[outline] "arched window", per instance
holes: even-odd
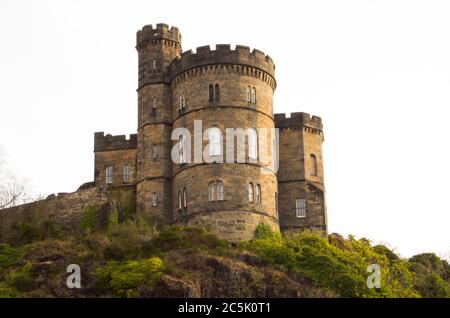
[[[222,181],[218,181],[217,183],[218,195],[218,201],[223,201],[224,193],[223,189],[223,185]]]
[[[251,102],[251,90],[250,86],[247,86],[246,91],[246,100],[247,102]]]
[[[318,171],[317,160],[316,156],[313,154],[310,155],[311,163],[311,175],[313,176],[317,176]]]
[[[256,88],[254,87],[252,87],[251,92],[251,103],[256,103]]]
[[[179,156],[180,164],[186,163],[185,145],[185,140],[184,135],[180,135],[179,140]]]
[[[220,97],[219,86],[218,84],[215,84],[214,100],[216,102],[220,101]]]
[[[214,182],[210,182],[208,186],[208,197],[209,201],[214,201],[214,196],[215,198],[214,191]]]
[[[253,202],[254,200],[254,194],[253,185],[254,184],[250,183],[248,185],[248,200],[249,202]]]
[[[209,86],[209,101],[212,102],[214,101],[214,87],[211,83]]]
[[[209,155],[212,156],[219,156],[221,153],[221,133],[220,129],[216,127],[211,127],[213,128],[209,128],[208,132],[209,134],[208,139],[209,137]]]
[[[156,110],[157,104],[157,99],[158,98],[154,97],[153,96],[152,105],[153,110]]]
[[[186,105],[185,101],[185,97],[184,93],[180,93],[179,98],[179,110],[180,110],[184,109]]]
[[[248,154],[249,158],[256,159],[258,158],[257,135],[257,133],[255,129],[254,128],[250,128],[247,130],[248,134]]]
[[[178,193],[178,209],[181,210],[182,208],[182,194],[180,190]]]
[[[256,187],[256,203],[261,203],[261,188],[260,184],[257,184]]]
[[[158,197],[157,193],[152,193],[152,206],[157,206],[158,204]]]
[[[183,207],[186,208],[187,206],[187,191],[185,187],[183,190]]]

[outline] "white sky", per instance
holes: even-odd
[[[361,1],[228,1],[218,4],[212,1],[48,1],[0,0],[0,146],[7,155],[8,166],[17,174],[28,179],[35,193],[45,194],[73,191],[84,182],[93,180],[93,133],[98,130],[114,134],[135,133],[137,123],[137,54],[135,50],[135,32],[144,25],[162,22],[180,27],[185,50],[208,44],[225,43],[246,45],[260,49],[273,58],[277,66],[276,112],[303,111],[322,116],[325,132],[324,155],[330,231],[346,235],[350,233],[390,244],[406,257],[426,250],[442,254],[450,252],[450,210],[448,202],[450,162],[448,115],[450,104],[450,1]]]

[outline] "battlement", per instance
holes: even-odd
[[[259,69],[269,74],[274,78],[275,76],[275,65],[272,59],[262,51],[255,49],[251,51],[249,47],[239,45],[233,50],[229,44],[217,44],[215,50],[212,50],[209,45],[198,47],[195,53],[191,50],[186,51],[176,58],[171,65],[171,73],[173,77],[183,72],[196,67],[218,64],[233,64],[249,66]]]
[[[275,120],[275,127],[283,129],[284,128],[308,127],[311,128],[321,130],[323,129],[322,120],[319,116],[311,116],[310,114],[302,112],[293,112],[290,117],[286,117],[285,113],[274,114]]]
[[[180,43],[181,45],[181,35],[177,27],[171,27],[170,30],[168,25],[163,23],[158,23],[154,29],[152,25],[147,25],[137,32],[137,47],[144,43],[148,41],[164,39]]]
[[[109,134],[105,135],[104,132],[96,132],[94,135],[94,152],[107,151],[118,150],[129,149],[133,149],[137,148],[137,134],[131,134],[128,140],[125,135],[121,135],[113,136]]]

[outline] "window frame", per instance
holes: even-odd
[[[250,182],[248,185],[248,199],[249,203],[254,203],[254,187],[253,183]]]
[[[123,181],[124,183],[128,183],[131,182],[131,165],[129,164],[125,164],[123,167]]]
[[[113,166],[107,166],[105,169],[105,183],[108,184],[112,184],[113,182]]]
[[[306,200],[307,199],[299,198],[295,200],[296,216],[296,218],[306,218],[307,215]]]

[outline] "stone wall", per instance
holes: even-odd
[[[25,223],[31,224],[36,227],[40,227],[45,221],[51,221],[60,230],[64,232],[71,232],[78,229],[86,208],[90,205],[96,204],[98,208],[109,204],[108,198],[105,193],[93,187],[71,193],[54,195],[50,196],[46,199],[10,208],[0,210],[0,241],[6,241],[17,235],[15,228]]]

